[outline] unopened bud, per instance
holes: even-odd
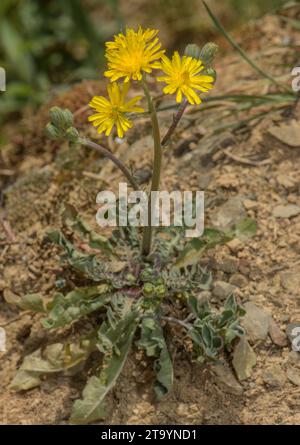
[[[153,284],[151,283],[145,283],[143,287],[143,292],[145,296],[149,296],[153,295],[153,294],[155,290],[155,288]]]
[[[184,54],[187,56],[194,57],[192,58],[199,59],[200,51],[200,49],[198,45],[194,44],[188,44],[185,49]]]
[[[156,295],[159,297],[163,297],[166,293],[167,290],[165,286],[163,285],[158,285],[160,286],[156,286],[155,291]]]
[[[65,127],[63,128],[68,128],[73,126],[73,114],[69,109],[64,109],[66,110],[63,110],[64,115],[64,119]]]
[[[49,122],[46,126],[46,133],[49,138],[54,140],[61,139],[62,136],[61,133],[57,127],[50,123]]]
[[[77,141],[79,137],[79,133],[75,127],[71,127],[67,129],[65,133],[65,137],[68,141],[73,142],[77,142]]]
[[[72,126],[73,124],[73,114],[67,109],[64,110],[58,107],[52,107],[49,112],[51,123],[58,128],[66,129]]]
[[[199,54],[199,58],[200,58],[204,66],[207,67],[211,66],[214,61],[215,58],[218,51],[218,45],[212,42],[209,42],[202,48]]]

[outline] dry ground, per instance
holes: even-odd
[[[110,413],[107,423],[183,424],[300,424],[300,355],[292,352],[290,343],[285,341],[285,332],[289,323],[300,322],[300,213],[289,214],[286,205],[299,205],[300,155],[300,106],[289,106],[284,102],[239,111],[236,104],[223,100],[214,109],[211,102],[200,109],[190,109],[179,126],[172,145],[166,153],[161,189],[206,190],[207,226],[215,223],[224,213],[224,204],[234,197],[232,213],[254,217],[258,224],[258,232],[254,239],[241,244],[233,243],[211,251],[203,260],[213,269],[214,278],[237,285],[236,294],[243,303],[252,302],[272,316],[281,332],[279,341],[269,336],[262,341],[250,339],[257,356],[257,364],[251,377],[241,383],[242,391],[222,386],[207,367],[202,368],[192,363],[182,350],[175,351],[175,384],[173,393],[158,404],[153,401],[149,374],[144,363],[140,363],[133,352],[118,384],[109,399]],[[49,334],[41,328],[38,317],[29,313],[20,315],[13,302],[27,292],[40,291],[48,296],[55,288],[55,282],[64,272],[60,265],[58,252],[44,237],[46,229],[59,224],[59,207],[63,201],[73,203],[81,214],[92,221],[96,211],[95,197],[98,191],[120,180],[121,176],[110,163],[81,148],[72,151],[45,139],[43,132],[50,104],[64,105],[76,113],[76,122],[84,133],[96,137],[86,122],[86,104],[93,94],[101,92],[104,84],[96,82],[84,82],[46,106],[35,116],[25,116],[20,133],[12,135],[10,144],[1,151],[2,162],[0,184],[4,192],[0,234],[0,325],[7,323],[7,353],[0,353],[0,421],[4,424],[59,424],[67,422],[73,400],[79,396],[86,376],[68,377],[56,376],[42,382],[41,387],[22,394],[12,393],[7,387],[24,355],[49,341]],[[284,46],[287,39],[300,48],[299,35],[276,17],[267,17],[245,30],[249,54],[256,57],[258,63],[289,86],[291,67],[297,64],[295,50]],[[234,53],[220,57],[217,64],[218,82],[213,94],[264,94],[276,90],[268,81],[259,79],[252,69]],[[149,123],[142,121],[120,146],[110,139],[110,146],[119,156],[147,177],[151,164],[151,144]],[[160,114],[163,129],[167,127],[173,117],[169,111]],[[272,112],[238,126],[231,125],[267,110]],[[285,207],[281,218],[273,210],[280,205]],[[274,135],[274,126],[282,128],[281,135]],[[288,138],[292,138],[295,146],[290,146]]]

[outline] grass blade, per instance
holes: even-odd
[[[257,73],[266,78],[274,84],[280,88],[286,91],[291,92],[291,91],[288,87],[277,82],[273,77],[268,74],[258,66],[255,63],[238,44],[227,32],[219,21],[216,17],[212,12],[204,0],[203,0],[203,4],[216,27],[219,31],[226,39],[230,43],[232,47],[238,51],[241,56]]]

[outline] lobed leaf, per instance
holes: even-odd
[[[41,348],[26,356],[22,364],[10,385],[10,388],[17,391],[23,390],[27,390],[40,385],[41,382],[40,377],[47,374],[62,372],[68,372],[69,375],[77,372],[80,365],[85,362],[92,351],[96,349],[96,338],[90,337],[80,341],[79,343],[64,344],[60,343],[56,343],[48,346],[43,350]]]
[[[84,238],[88,238],[89,243],[90,247],[101,250],[110,251],[113,249],[108,239],[105,237],[92,230],[89,225],[82,220],[79,216],[77,211],[73,205],[69,204],[64,204],[62,212],[62,219],[65,224],[73,231],[77,232],[80,236]]]
[[[158,400],[169,393],[173,385],[173,366],[163,334],[163,331],[157,320],[152,317],[145,317],[142,322],[141,331],[141,338],[138,344],[141,348],[145,349],[146,355],[149,357],[157,357],[154,363],[154,370],[156,374],[156,380],[154,384],[154,389]]]
[[[129,312],[113,329],[106,324],[105,325],[106,330],[102,328],[100,339],[103,339],[104,334],[111,344],[112,348],[106,351],[103,362],[102,370],[99,377],[94,376],[89,379],[83,393],[83,398],[75,401],[70,420],[74,423],[88,423],[106,417],[104,402],[105,397],[115,384],[121,372],[126,361],[139,320],[138,312],[134,310]]]
[[[47,318],[43,319],[42,322],[43,326],[49,329],[60,327],[62,327],[70,323],[99,309],[109,302],[110,298],[109,287],[106,285],[99,285],[101,286],[79,288],[70,292],[65,296],[60,293],[55,294],[54,298],[49,307],[49,312]]]

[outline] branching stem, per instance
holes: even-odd
[[[78,141],[81,144],[96,151],[111,160],[122,172],[126,177],[129,183],[130,183],[134,190],[139,190],[139,186],[138,184],[130,172],[124,164],[112,153],[106,148],[103,146],[96,143],[85,138],[79,138]]]

